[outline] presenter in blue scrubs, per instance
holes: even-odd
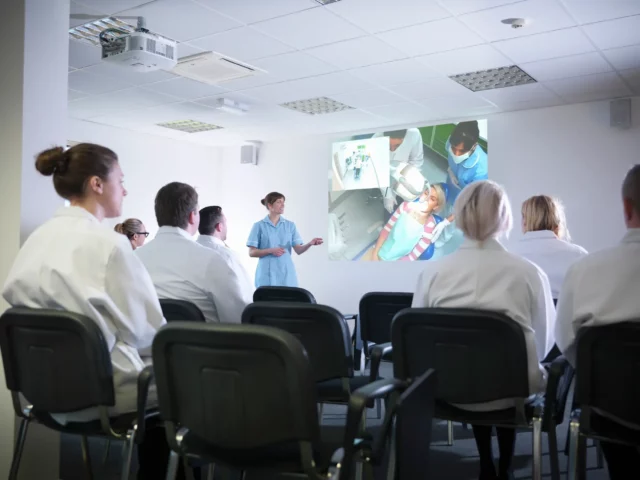
[[[315,238],[304,244],[294,222],[288,220],[282,217],[285,205],[285,196],[277,192],[270,192],[261,202],[269,212],[267,216],[254,224],[247,241],[247,247],[249,247],[249,256],[259,260],[255,278],[255,286],[281,286],[298,287],[298,282],[291,255],[292,248],[299,255],[305,252],[312,246],[323,244],[322,238]]]

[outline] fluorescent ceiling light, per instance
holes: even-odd
[[[537,81],[516,65],[497,68],[460,74],[448,77],[456,82],[474,92],[492,89],[502,88],[523,85],[533,83],[537,83]]]
[[[280,106],[311,115],[317,115],[337,112],[347,110],[353,109],[355,108],[350,106],[326,97],[319,97],[315,98],[294,101],[281,104]]]
[[[111,29],[118,30],[107,33],[107,35],[116,38],[127,35],[135,31],[136,27],[129,24],[115,17],[108,17],[94,21],[69,29],[69,35],[71,39],[94,46],[100,46],[99,34],[105,30]],[[118,31],[123,33],[118,33]]]
[[[182,120],[176,121],[159,123],[156,125],[163,127],[180,131],[188,133],[195,133],[207,131],[215,130],[223,128],[223,127],[198,121],[190,120]]]

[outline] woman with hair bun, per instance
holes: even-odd
[[[134,250],[144,245],[145,241],[149,234],[145,229],[145,227],[141,220],[134,218],[130,218],[118,224],[114,227],[114,231],[118,233],[126,236],[129,240],[133,249]]]

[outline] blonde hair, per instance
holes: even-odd
[[[140,219],[130,218],[121,223],[117,224],[114,228],[115,232],[125,235],[129,240],[136,234],[140,233],[143,224]]]
[[[440,184],[433,184],[435,185],[431,185],[431,186],[435,191],[437,197],[438,205],[437,209],[434,210],[436,213],[441,211],[445,206],[446,202],[446,195],[444,191],[444,190]]]
[[[522,205],[523,229],[525,233],[528,232],[548,230],[555,232],[561,239],[570,240],[570,235],[568,231],[563,204],[558,199],[545,195],[538,195],[528,198]]]
[[[472,183],[465,187],[458,196],[454,205],[454,213],[457,225],[468,239],[481,242],[510,232],[513,224],[512,209],[508,198],[503,188],[495,182],[488,180],[480,180]]]

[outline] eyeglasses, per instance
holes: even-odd
[[[143,236],[148,237],[150,233],[148,232],[135,232],[139,235],[145,235]]]

